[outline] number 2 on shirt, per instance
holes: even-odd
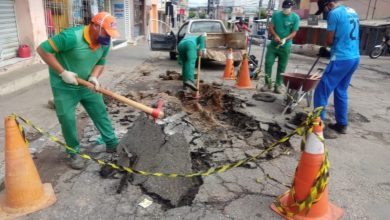
[[[353,19],[352,20],[351,18],[350,23],[352,26],[352,28],[350,34],[350,38],[351,40],[355,40],[358,38],[352,35],[354,34],[356,27],[357,29],[358,24],[357,20]]]

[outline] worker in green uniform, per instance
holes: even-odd
[[[298,15],[292,11],[292,6],[296,3],[292,0],[285,0],[282,5],[283,10],[273,13],[272,17],[272,21],[269,27],[269,31],[273,38],[270,44],[268,45],[265,60],[265,85],[261,89],[262,92],[270,91],[272,88],[272,67],[275,61],[276,57],[278,57],[278,62],[277,73],[274,88],[274,93],[280,94],[281,92],[280,87],[282,83],[282,78],[281,73],[285,72],[288,62],[289,57],[291,50],[292,40],[295,36],[299,28],[300,19]]]
[[[106,152],[112,153],[116,152],[116,148],[118,141],[106,110],[102,95],[95,92],[100,86],[98,79],[101,75],[103,71],[109,49],[111,38],[115,38],[119,35],[116,29],[116,19],[107,12],[100,12],[93,17],[89,25],[70,28],[65,30],[44,42],[36,49],[41,58],[49,65],[50,82],[54,99],[56,113],[61,126],[63,136],[67,145],[76,151],[68,151],[70,163],[70,167],[74,169],[82,169],[84,166],[84,161],[76,152],[80,152],[80,146],[77,138],[76,117],[75,113],[77,104],[81,103],[99,131],[106,146]],[[78,85],[77,78],[87,80],[94,84],[94,88],[88,88]]]
[[[183,89],[185,92],[187,87],[188,87],[194,91],[197,91],[197,88],[194,82],[194,77],[196,62],[198,56],[206,56],[205,40],[206,42],[206,33],[201,34],[203,35],[197,36],[187,36],[182,40],[180,42],[178,46],[179,57],[179,63],[182,67]]]

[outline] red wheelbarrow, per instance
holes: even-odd
[[[283,74],[283,82],[286,87],[285,99],[284,99],[286,107],[283,109],[282,115],[291,113],[302,100],[306,98],[307,103],[308,107],[312,107],[311,106],[313,95],[313,91],[317,85],[321,78],[321,72],[324,70],[319,68],[316,73],[312,74],[311,73],[315,66],[318,62],[320,57],[317,57],[315,62],[307,74],[297,73],[287,73]]]

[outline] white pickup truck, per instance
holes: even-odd
[[[200,35],[205,32],[207,33],[206,44],[207,54],[205,58],[211,60],[226,62],[226,57],[225,55],[228,48],[233,48],[233,55],[235,63],[241,62],[243,53],[245,53],[246,47],[246,34],[241,32],[233,33],[227,31],[222,21],[210,19],[194,19],[186,22],[180,27],[178,33],[176,34],[171,31],[167,33],[151,33],[149,38],[151,50],[156,51],[168,51],[171,59],[176,59],[177,49],[177,45],[186,35]]]

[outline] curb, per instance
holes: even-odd
[[[20,78],[15,79],[2,85],[0,89],[0,96],[9,94],[19,90],[30,86],[48,78],[49,77],[48,70],[46,67],[45,69],[29,74],[27,74]]]

